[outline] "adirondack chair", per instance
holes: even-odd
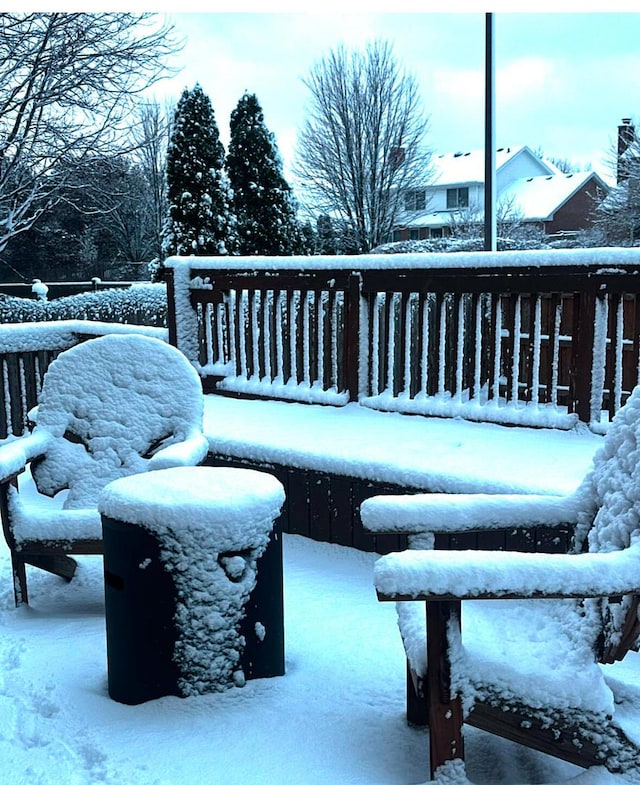
[[[587,768],[600,765],[640,780],[640,603],[640,388],[636,388],[611,424],[590,471],[576,493],[565,497],[445,494],[373,497],[360,506],[364,527],[376,532],[403,532],[423,538],[422,547],[384,556],[376,562],[374,579],[379,600],[398,602],[399,624],[415,684],[423,700],[430,733],[431,776],[464,765],[463,722]],[[564,554],[431,550],[423,544],[438,531],[470,531],[491,528],[557,526],[569,523],[576,527],[572,553]]]
[[[102,554],[101,520],[96,507],[99,493],[108,482],[127,475],[155,469],[200,463],[207,456],[208,444],[202,431],[203,399],[200,379],[194,368],[178,350],[158,339],[132,334],[115,334],[88,340],[60,354],[50,365],[44,379],[32,433],[0,446],[0,510],[4,534],[11,555],[16,606],[28,602],[26,565],[40,568],[71,581],[77,565],[71,555]]]

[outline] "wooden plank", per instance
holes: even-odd
[[[309,482],[307,472],[300,469],[289,469],[288,476],[288,481],[289,503],[288,507],[289,513],[289,524],[288,533],[309,536],[310,532],[309,509]]]
[[[346,546],[354,546],[352,525],[353,515],[352,484],[350,478],[333,475],[330,478],[330,542]]]
[[[349,278],[347,291],[345,293],[345,304],[343,342],[342,377],[341,381],[348,392],[350,401],[357,401],[359,390],[359,365],[360,343],[360,275],[354,272]]]
[[[364,529],[360,516],[360,506],[364,500],[378,494],[380,489],[380,484],[369,481],[354,479],[352,483],[352,499],[353,503],[352,528],[353,545],[360,550],[368,552],[375,552],[375,538],[372,533]]]
[[[485,703],[476,704],[466,719],[467,724],[489,732],[584,768],[605,765],[619,771],[618,762],[624,762],[632,767],[640,751],[617,727],[600,716],[580,710],[573,713],[569,711],[551,723],[539,719],[539,710],[528,709],[525,705],[510,699],[505,711]],[[593,743],[595,738],[600,743]]]
[[[316,473],[310,473],[308,482],[309,498],[309,537],[322,542],[329,542],[331,537],[330,480],[329,476]]]

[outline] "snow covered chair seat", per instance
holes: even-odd
[[[46,371],[38,407],[36,425],[32,433],[0,447],[0,507],[4,534],[11,553],[16,605],[28,602],[26,564],[72,579],[77,565],[70,555],[102,553],[101,521],[97,509],[98,494],[106,484],[121,477],[154,469],[201,463],[207,455],[208,443],[202,431],[203,399],[200,379],[194,368],[177,349],[157,339],[133,334],[120,334],[91,339],[60,354]],[[31,473],[35,488],[21,481]]]
[[[426,532],[470,530],[574,522],[576,535],[572,554],[551,554],[490,551],[438,551],[418,548],[381,557],[375,565],[375,586],[380,600],[398,602],[400,629],[410,665],[421,687],[430,734],[431,774],[464,758],[462,727],[464,722],[584,767],[603,765],[612,772],[626,772],[640,781],[640,581],[640,388],[636,388],[615,418],[585,480],[575,494],[566,497],[442,495],[389,496],[372,498],[362,503],[361,514],[365,527],[375,532],[400,531],[424,537]]]

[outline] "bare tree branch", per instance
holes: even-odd
[[[31,227],[36,219],[55,203],[75,165],[81,166],[88,156],[109,155],[123,151],[133,105],[140,93],[168,73],[164,59],[181,47],[170,28],[154,14],[102,13],[1,13],[0,18],[0,253],[12,236]]]

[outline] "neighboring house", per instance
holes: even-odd
[[[498,219],[537,226],[549,235],[575,232],[588,227],[598,199],[606,194],[609,188],[599,175],[593,171],[565,174],[552,164],[539,157],[527,146],[498,148],[496,155],[496,200]],[[393,236],[393,241],[425,239],[450,235],[456,227],[482,223],[484,208],[484,150],[436,155],[433,160],[433,173],[427,185],[405,192],[403,208],[399,214]]]

